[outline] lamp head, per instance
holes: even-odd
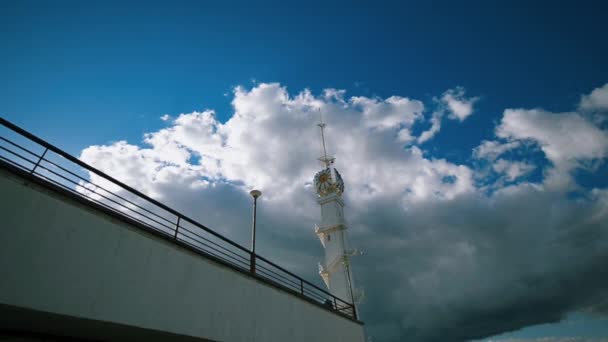
[[[251,192],[250,190],[250,195],[255,199],[257,199],[262,194],[261,191],[257,190],[252,190]]]

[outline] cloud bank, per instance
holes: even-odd
[[[422,101],[401,96],[385,98],[346,97],[343,90],[329,89],[316,96],[306,89],[294,95],[278,83],[261,83],[250,89],[235,87],[232,102],[234,113],[226,122],[219,122],[212,110],[182,114],[176,117],[162,116],[168,126],[145,135],[142,145],[122,141],[83,149],[80,159],[195,218],[244,245],[248,236],[250,201],[247,191],[254,187],[263,190],[260,206],[258,236],[260,253],[317,282],[316,265],[323,252],[312,230],[320,215],[310,183],[320,165],[314,161],[321,153],[316,124],[321,110],[327,123],[327,144],[346,183],[345,202],[351,243],[368,253],[354,262],[355,278],[366,289],[366,301],[360,306],[368,331],[376,341],[461,341],[489,336],[533,324],[559,321],[568,312],[584,310],[604,314],[608,305],[608,276],[603,276],[608,253],[608,190],[604,188],[583,188],[573,174],[581,168],[593,173],[608,155],[608,133],[594,117],[584,114],[592,105],[594,113],[601,113],[605,86],[583,96],[577,112],[552,113],[539,109],[506,109],[492,139],[483,141],[472,152],[473,159],[491,165],[490,169],[456,163],[428,155],[417,146],[438,133],[443,116],[462,122],[473,113],[477,97],[466,98],[464,88],[449,90],[427,108]],[[531,148],[541,152],[548,162],[540,164],[525,156]],[[534,169],[542,170],[542,180],[533,182],[526,178]],[[430,122],[431,128],[417,136],[413,127]]]

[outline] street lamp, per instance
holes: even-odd
[[[261,191],[257,190],[251,190],[250,193],[254,200],[253,203],[253,212],[252,233],[251,254],[250,269],[251,273],[255,273],[255,252],[256,230],[256,216],[257,202],[257,198],[261,196]]]

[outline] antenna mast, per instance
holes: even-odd
[[[324,136],[324,129],[326,125],[323,121],[323,118],[322,113],[320,107],[319,109],[320,117],[320,121],[318,125],[320,128],[322,142],[323,152],[323,156],[318,159],[319,160],[324,164],[326,168],[329,168],[332,163],[333,165],[335,158],[327,156],[325,139]]]

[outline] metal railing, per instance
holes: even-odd
[[[9,164],[40,180],[65,190],[91,204],[136,224],[140,228],[149,230],[175,243],[192,250],[205,257],[221,263],[243,273],[349,318],[357,320],[357,313],[354,305],[339,298],[259,255],[252,253],[246,248],[188,217],[87,164],[58,148],[4,119],[0,117],[0,123],[3,127],[0,137],[0,164]]]

